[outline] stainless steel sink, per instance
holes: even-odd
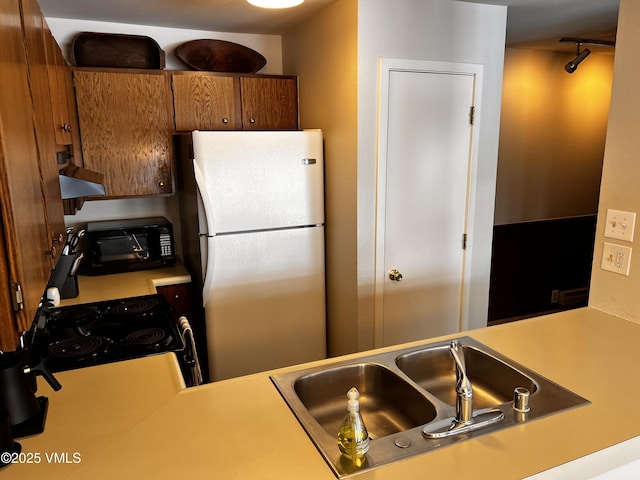
[[[370,437],[374,439],[400,432],[431,422],[436,416],[436,410],[433,404],[409,383],[388,369],[378,364],[370,363],[357,363],[306,374],[296,379],[294,383],[295,392],[305,408],[327,433],[335,437],[345,417],[346,409],[346,392],[354,386],[360,391],[360,410],[362,415],[367,418],[366,424]]]
[[[463,350],[467,365],[467,373],[473,386],[474,396],[474,409],[487,408],[513,400],[515,387],[525,387],[532,395],[536,392],[537,386],[536,382],[516,368],[468,343],[463,343]],[[456,399],[455,384],[456,380],[454,360],[449,352],[448,345],[438,347],[428,348],[412,352],[399,356],[396,360],[397,366],[414,381],[442,401],[454,407]]]
[[[302,369],[270,377],[273,383],[337,477],[344,478],[411,456],[429,451],[578,406],[588,404],[587,400],[517,363],[469,337],[457,338],[462,347],[466,364],[466,370],[474,390],[473,409],[479,419],[490,410],[499,409],[505,416],[500,421],[478,429],[464,429],[463,433],[437,438],[430,437],[431,430],[446,429],[456,415],[456,369],[449,351],[450,340],[422,346],[366,356],[346,361],[337,361],[321,367]],[[337,444],[337,434],[346,413],[346,393],[354,385],[361,393],[361,412],[371,438],[365,464],[358,468],[341,457]],[[514,409],[514,392],[516,388],[528,391],[530,395],[528,413]]]

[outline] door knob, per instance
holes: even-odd
[[[391,269],[389,272],[389,276],[390,280],[395,281],[401,281],[402,279],[402,274],[396,269]]]

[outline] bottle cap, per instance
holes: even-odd
[[[347,392],[348,404],[348,410],[353,411],[358,411],[359,409],[359,400],[358,400],[360,395],[358,390],[354,387],[353,387]]]

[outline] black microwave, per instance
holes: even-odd
[[[80,273],[91,275],[99,275],[125,272],[169,266],[176,262],[173,226],[165,217],[144,218],[89,222],[84,236],[82,249],[86,256],[81,265]]]

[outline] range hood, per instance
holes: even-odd
[[[90,196],[104,196],[106,192],[103,184],[104,174],[73,165],[70,165],[59,173],[59,177],[61,193],[61,199],[67,199],[78,198]]]

